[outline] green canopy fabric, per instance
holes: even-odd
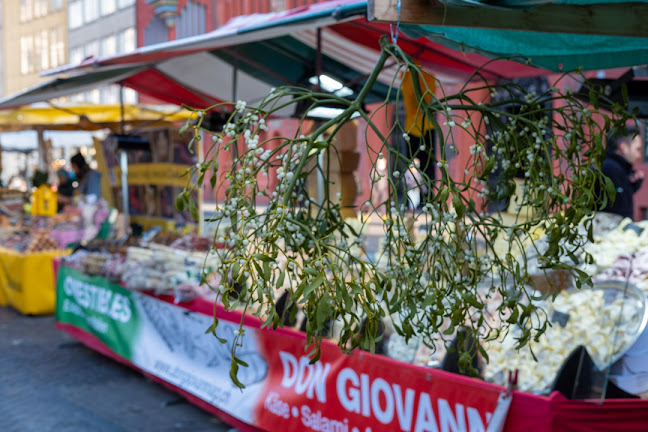
[[[648,39],[642,38],[599,36],[572,34],[528,32],[432,26],[404,25],[402,31],[411,36],[422,36],[456,50],[488,55],[494,57],[516,57],[520,60],[537,67],[553,71],[567,71],[579,68],[591,70],[648,64]]]
[[[648,64],[648,37],[617,36],[602,35],[612,26],[621,30],[639,22],[644,25],[640,15],[647,11],[648,0],[564,0],[535,8],[528,7],[541,2],[536,0],[445,0],[448,7],[467,15],[482,12],[492,14],[494,8],[505,11],[525,9],[531,11],[540,9],[551,10],[551,14],[547,17],[548,27],[553,16],[557,22],[565,17],[561,15],[561,9],[579,6],[590,8],[604,6],[609,13],[609,21],[602,20],[607,28],[601,34],[597,34],[597,28],[569,29],[569,33],[558,33],[550,31],[527,31],[516,29],[499,28],[486,21],[481,25],[466,27],[414,24],[401,24],[402,32],[411,37],[418,37],[422,36],[456,50],[481,54],[493,57],[518,57],[518,60],[534,66],[553,71],[566,71],[582,68],[586,70],[604,69]],[[601,23],[600,16],[592,21]],[[457,9],[457,5],[470,6]],[[644,18],[648,25],[648,15]],[[519,27],[516,23],[512,28]],[[403,8],[408,7],[405,2]],[[647,33],[642,31],[643,36]]]

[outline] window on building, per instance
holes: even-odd
[[[61,10],[63,6],[63,0],[49,0],[49,8],[52,12]]]
[[[206,13],[205,6],[190,0],[182,10],[176,21],[176,34],[178,39],[184,38],[205,33],[206,21]]]
[[[65,48],[63,31],[62,27],[59,26],[50,30],[50,36],[49,44],[50,50],[50,66],[55,67],[64,65],[66,60],[65,57]]]
[[[27,40],[27,48],[28,46],[27,55],[27,73],[33,73],[34,71],[34,48],[33,37],[28,35]]]
[[[123,88],[123,99],[125,104],[137,104],[138,97],[136,91],[130,88]]]
[[[124,53],[125,51],[125,41],[124,32],[121,32],[117,34],[117,52],[120,53]]]
[[[33,11],[34,18],[38,18],[46,16],[48,13],[48,0],[34,0],[34,13]]]
[[[47,30],[42,30],[40,33],[40,42],[41,46],[40,59],[40,70],[46,70],[50,67],[49,62],[49,36]]]
[[[98,40],[94,40],[87,43],[86,42],[85,49],[85,53],[84,57],[86,58],[91,56],[94,57],[98,57],[99,55],[99,45]]]
[[[110,89],[108,88],[104,88],[100,90],[101,95],[100,100],[101,98],[101,104],[112,104],[108,101],[110,98]]]
[[[34,68],[36,71],[39,70],[41,53],[42,51],[41,37],[40,32],[37,32],[34,36]]]
[[[75,65],[79,64],[83,61],[85,57],[84,52],[84,48],[81,46],[70,49],[69,53],[70,59],[70,63]]]
[[[116,10],[116,0],[101,0],[101,15],[106,16],[104,15],[109,15],[115,12]]]
[[[85,23],[89,23],[95,21],[99,16],[99,6],[97,0],[83,0],[83,15]]]
[[[108,56],[114,56],[117,52],[117,41],[115,35],[111,35],[102,39],[101,48],[101,56],[105,57]]]
[[[34,45],[33,36],[26,36],[21,38],[20,42],[21,56],[21,74],[29,74],[34,72]]]
[[[132,28],[126,29],[124,32],[125,46],[125,52],[129,52],[134,51],[137,47],[137,37],[136,33],[135,28],[131,27]]]
[[[118,7],[121,8],[125,8],[131,6],[135,4],[135,0],[118,0]]]
[[[83,6],[81,0],[71,0],[68,4],[68,12],[69,28],[73,29],[81,27],[83,24]]]
[[[89,97],[88,102],[95,104],[100,104],[101,102],[101,95],[99,89],[93,89],[93,90],[89,92]]]
[[[21,65],[20,69],[22,75],[28,73],[27,46],[27,38],[25,37],[21,37],[20,40]]]
[[[21,0],[20,3],[20,21],[22,22],[29,21],[33,19],[33,0]]]
[[[47,70],[50,66],[49,33],[47,30],[37,31],[34,37],[34,69],[38,71]]]
[[[102,89],[101,99],[101,103],[106,104],[119,104],[119,86],[110,86]]]
[[[50,32],[50,62],[52,67],[57,67],[59,63],[58,54],[57,49],[56,51],[57,34],[56,29],[52,29]]]
[[[147,27],[145,27],[143,37],[143,43],[145,46],[168,41],[169,39],[169,30],[167,26],[163,20],[156,16],[152,18]]]
[[[136,46],[136,36],[134,28],[129,28],[121,32],[120,32],[118,36],[117,47],[117,52],[122,53],[126,53],[135,50]]]

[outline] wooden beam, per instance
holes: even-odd
[[[400,23],[410,24],[507,30],[611,36],[648,37],[648,3],[627,2],[627,3],[580,5],[558,4],[548,4],[525,10],[507,10],[484,7],[447,7],[437,0],[401,0]],[[398,19],[396,7],[398,0],[368,0],[368,21],[374,21],[396,23]]]

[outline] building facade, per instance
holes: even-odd
[[[317,0],[177,0],[173,1],[165,0],[137,0],[137,22],[138,34],[137,38],[138,46],[143,46],[187,37],[205,33],[214,30],[234,17],[259,13],[265,13],[290,9],[317,3]]]
[[[3,0],[2,5],[2,58],[1,62],[2,70],[2,90],[4,95],[12,94],[42,82],[41,72],[48,69],[61,66],[67,64],[67,0]]]
[[[5,88],[5,82],[4,78],[5,74],[4,67],[4,43],[3,45],[4,37],[3,30],[4,28],[3,15],[3,10],[4,6],[2,0],[0,0],[0,47],[3,49],[0,49],[0,97],[5,95],[4,86]]]
[[[77,64],[89,57],[99,58],[132,51],[136,48],[136,11],[135,0],[68,0],[68,12],[67,25],[69,37],[69,63]],[[100,88],[71,97],[71,102],[99,104],[116,104],[120,103],[119,86],[109,86],[104,88]],[[137,103],[137,96],[135,92],[129,89],[123,89],[124,102],[131,104]]]

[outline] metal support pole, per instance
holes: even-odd
[[[232,102],[238,102],[238,82],[239,62],[237,59],[234,64],[232,82]],[[232,159],[234,165],[238,156],[238,140],[235,136],[232,142]],[[237,230],[237,225],[235,222],[232,226],[235,233]]]
[[[317,197],[319,206],[323,206],[324,200],[324,182],[325,180],[323,172],[324,168],[324,152],[320,151],[318,158],[318,164],[321,168],[317,172]],[[321,91],[321,79],[320,77],[322,73],[322,30],[318,26],[317,31],[316,63],[316,71],[318,91]],[[322,137],[316,137],[319,139]]]
[[[120,132],[123,136],[124,135],[125,125],[125,118],[124,97],[124,89],[123,85],[120,85],[119,88],[120,111]]]
[[[128,159],[126,151],[122,150],[120,154],[121,181],[122,191],[122,207],[124,218],[124,225],[125,233],[128,234],[129,230],[129,204],[128,181]]]
[[[232,102],[236,103],[238,100],[238,81],[239,63],[237,59],[234,64],[233,70],[232,83]],[[238,142],[234,141],[232,146],[232,150],[233,162],[238,158]]]
[[[64,148],[63,146],[63,158],[68,165],[66,165],[67,169],[69,169],[69,162],[71,158],[72,155],[71,154],[70,148],[69,146],[65,146]]]
[[[24,159],[25,180],[26,184],[27,190],[30,194],[33,185],[32,180],[32,175],[30,167],[30,154],[28,153],[23,153]]]
[[[316,63],[316,70],[317,82],[318,90],[321,91],[321,86],[320,77],[322,73],[322,30],[318,26],[317,31],[317,40]]]
[[[47,171],[47,164],[46,162],[47,158],[46,151],[47,153],[46,145],[44,137],[44,129],[41,127],[36,128],[38,143],[38,164],[39,170],[43,171]]]
[[[198,190],[198,214],[199,218],[198,223],[198,234],[203,236],[204,232],[204,188],[201,186]],[[207,136],[204,131],[201,131],[201,140],[197,144],[197,153],[198,161],[202,162],[204,158],[204,143]]]
[[[239,61],[235,60],[233,69],[232,84],[232,102],[237,102],[238,94],[238,81]]]

